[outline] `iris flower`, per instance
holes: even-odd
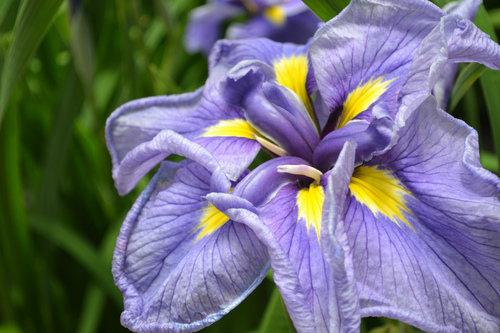
[[[224,22],[245,15],[250,15],[247,23],[233,23],[229,25],[225,37],[231,39],[238,39],[264,37],[281,42],[289,42],[302,44],[312,37],[322,21],[300,0],[214,0],[193,10],[190,14],[184,38],[185,47],[190,52],[196,52],[200,51],[205,54],[209,53],[215,42],[223,36],[222,27]]]
[[[204,88],[190,94],[134,100],[118,109],[108,120],[107,137],[113,161],[113,175],[120,193],[127,193],[144,174],[171,153],[189,158],[178,164],[165,162],[127,216],[117,243],[113,265],[115,281],[126,297],[122,323],[135,331],[190,331],[209,325],[235,306],[260,282],[270,266],[297,331],[356,331],[362,316],[384,316],[400,319],[423,329],[433,331],[497,331],[500,326],[499,233],[499,179],[479,166],[476,134],[471,128],[440,111],[431,93],[439,97],[446,93],[450,66],[461,61],[477,61],[496,69],[500,69],[500,47],[459,14],[476,10],[478,1],[466,1],[446,12],[425,1],[382,1],[356,0],[317,33],[309,48],[260,40],[218,43],[210,56],[210,75]],[[262,146],[273,158],[248,174],[246,169]]]

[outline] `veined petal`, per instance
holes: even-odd
[[[345,102],[339,119],[336,128],[343,128],[347,123],[366,110],[375,103],[376,103],[381,96],[387,91],[388,87],[395,79],[384,81],[382,77],[375,79],[371,79],[365,83],[360,83],[347,97]]]
[[[240,106],[244,110],[246,120],[266,138],[268,138],[288,153],[311,161],[313,148],[319,143],[319,138],[311,119],[302,103],[299,99],[289,95],[290,90],[266,81],[274,77],[274,72],[271,67],[261,62],[242,62],[232,70],[223,86],[223,93],[228,103]]]
[[[345,221],[349,242],[352,249],[357,281],[360,288],[362,316],[388,316],[405,321],[426,331],[444,331],[448,330],[496,332],[500,329],[500,232],[500,180],[496,176],[481,168],[478,157],[477,133],[464,123],[437,109],[435,100],[431,96],[411,116],[401,130],[399,142],[385,154],[374,158],[368,165],[381,165],[393,173],[411,195],[405,195],[405,205],[412,214],[405,214],[406,219],[416,232],[408,228],[401,228],[390,222],[389,218],[375,215],[371,210],[349,195],[346,205]]]
[[[402,81],[423,38],[429,34],[445,13],[428,1],[395,0],[382,2],[357,0],[352,1],[344,11],[326,24],[316,33],[310,48],[311,59],[319,89],[331,112],[341,109],[348,96],[361,83],[371,79],[383,78],[387,80],[396,79],[390,86],[386,93],[379,101],[386,103],[393,117],[397,110],[397,93],[401,87]]]
[[[122,315],[122,324],[136,332],[186,332],[200,329],[216,321],[242,301],[261,281],[269,271],[267,252],[249,228],[228,219],[209,232],[204,232],[200,227],[206,220],[206,210],[214,211],[204,197],[209,193],[210,173],[198,164],[188,161],[178,164],[166,161],[127,216],[119,235],[113,261],[113,274],[117,285],[124,294],[125,310]]]
[[[224,212],[239,222],[251,227],[268,249],[275,279],[291,317],[298,332],[310,332],[331,331],[354,332],[359,331],[359,315],[357,303],[356,289],[352,275],[352,267],[345,251],[345,233],[342,239],[336,239],[343,234],[340,227],[334,235],[323,230],[336,227],[331,225],[333,219],[328,218],[325,224],[325,216],[330,216],[334,211],[333,207],[328,206],[327,213],[323,212],[325,198],[324,187],[326,183],[325,179],[321,183],[303,187],[296,181],[283,185],[270,201],[259,207],[261,222],[256,218],[242,217],[243,212],[233,215],[236,211],[230,209]],[[341,154],[339,166],[343,167],[350,162],[352,168],[354,160],[354,145],[349,143],[349,154]],[[257,179],[259,173],[270,169],[255,170],[248,175]],[[327,238],[324,245],[320,240],[320,233]],[[293,158],[281,158],[282,162],[290,162]],[[336,173],[341,170],[336,167],[331,171]],[[237,192],[242,183],[236,186],[234,193]],[[324,251],[328,251],[328,260],[324,255]],[[342,194],[348,188],[346,182]]]
[[[279,43],[263,38],[255,38],[257,39],[239,40],[221,40],[216,43],[209,59],[209,66],[210,70],[218,64],[224,64],[227,66],[232,67],[243,61],[250,60],[263,62],[272,67],[273,62],[284,57],[290,57],[294,55],[298,56],[307,53],[308,45],[299,45],[287,43]]]
[[[411,112],[423,102],[431,92],[438,80],[445,75],[454,75],[446,65],[461,62],[478,62],[496,70],[500,69],[500,46],[489,38],[490,37],[478,29],[472,22],[457,15],[446,15],[436,27],[422,42],[415,56],[398,98],[401,104],[397,124],[402,125]],[[438,97],[441,104],[448,98],[442,94],[450,90],[451,86],[438,86]]]
[[[326,135],[321,141],[314,151],[314,165],[324,172],[334,165],[345,142],[351,140],[357,142],[356,157],[356,164],[358,165],[371,159],[375,156],[382,154],[388,150],[396,143],[398,138],[397,131],[397,127],[389,115],[384,103],[376,105],[372,111],[373,119],[370,123],[361,120],[349,122],[346,126],[333,131]]]
[[[106,125],[106,138],[112,161],[114,166],[118,165],[126,154],[141,144],[150,141],[160,132],[165,129],[175,129],[182,133],[187,133],[204,126],[204,125],[190,118],[197,113],[197,109],[203,94],[203,87],[194,92],[179,95],[151,97],[128,102],[113,112],[108,119]]]

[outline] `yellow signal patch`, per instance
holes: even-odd
[[[234,119],[230,120],[221,120],[216,124],[207,128],[205,133],[198,137],[241,137],[250,139],[255,140],[254,135],[258,135],[259,133],[256,129],[252,127],[249,123],[242,119]]]
[[[362,112],[365,111],[383,95],[387,91],[389,84],[395,80],[395,79],[383,81],[383,76],[375,80],[371,79],[363,85],[359,84],[348,96],[344,104],[342,112],[336,127],[337,129],[343,127],[351,120]]]
[[[196,238],[195,243],[199,241],[203,237],[210,235],[224,225],[229,219],[225,214],[220,211],[214,206],[210,204],[203,209],[204,213],[199,225],[194,230],[202,229]]]
[[[415,230],[404,216],[403,212],[411,213],[409,209],[406,207],[405,196],[411,196],[410,192],[404,188],[400,181],[389,171],[385,170],[380,170],[376,167],[368,167],[360,166],[355,169],[350,182],[349,187],[352,195],[361,203],[365,205],[372,211],[375,216],[384,215],[400,226],[398,221],[402,221],[413,230]]]
[[[308,233],[309,233],[311,226],[313,226],[316,232],[319,242],[320,240],[320,235],[322,220],[322,210],[325,197],[323,187],[315,183],[311,183],[308,188],[301,189],[297,195],[298,216],[299,220],[301,217],[305,221]]]
[[[275,26],[282,27],[286,20],[286,15],[284,10],[283,7],[276,5],[278,6],[273,6],[266,9],[265,10],[263,14],[265,18],[272,22]]]
[[[274,61],[273,65],[278,83],[281,85],[285,86],[295,92],[304,104],[313,121],[315,121],[313,111],[308,93],[306,89],[306,81],[308,70],[308,59],[306,55],[301,54],[297,56],[295,54],[288,58],[284,56],[279,60]]]

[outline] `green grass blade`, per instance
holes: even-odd
[[[493,9],[488,12],[490,20],[490,21],[494,28],[496,29],[500,28],[500,8],[495,8],[497,9]]]
[[[338,14],[349,4],[349,0],[303,0],[304,3],[319,17],[326,22],[328,21]]]
[[[267,306],[266,311],[262,320],[259,328],[258,333],[287,333],[295,331],[290,319],[286,310],[279,291],[277,287],[275,287]]]
[[[12,43],[8,49],[6,59],[4,64],[0,81],[0,125],[1,125],[9,99],[15,86],[19,80],[25,68],[51,24],[63,0],[26,0],[20,8],[13,31],[13,38]]]
[[[93,247],[82,237],[61,223],[48,220],[38,217],[32,216],[30,223],[32,229],[49,240],[54,244],[58,246],[67,252],[83,267],[84,267],[100,286],[111,298],[117,306],[122,307],[122,297],[118,289],[114,286],[111,275],[109,263],[105,262]]]
[[[451,114],[461,99],[469,89],[476,81],[487,68],[483,65],[475,63],[471,63],[464,68],[459,74],[456,80],[452,90],[449,111]]]
[[[497,88],[500,87],[500,72],[487,69],[480,77],[484,97],[486,102],[491,129],[495,148],[497,153],[497,157],[500,157],[500,133],[500,95]],[[475,24],[483,31],[489,35],[494,41],[498,42],[498,40],[494,29],[489,20],[488,14],[483,5],[481,5],[475,20]]]

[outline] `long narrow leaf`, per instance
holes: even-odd
[[[482,86],[484,98],[486,102],[493,139],[497,155],[500,159],[500,135],[500,95],[498,89],[500,86],[500,72],[487,69],[481,76],[480,81]],[[483,5],[481,5],[475,20],[475,24],[482,30],[490,36],[493,40],[498,41],[495,31],[491,24],[486,10]]]
[[[87,241],[76,233],[60,223],[33,216],[31,220],[31,226],[33,230],[40,234],[55,244],[69,253],[81,266],[85,268],[101,287],[111,298],[118,306],[122,307],[122,297],[118,290],[113,284],[110,272],[110,267]]]
[[[9,48],[3,68],[0,83],[0,126],[4,117],[7,104],[14,88],[21,76],[28,62],[31,58],[50,26],[63,0],[25,0],[19,11],[14,29],[12,43]]]
[[[449,110],[450,114],[456,107],[459,102],[463,97],[468,90],[481,75],[485,71],[486,67],[483,65],[475,63],[471,63],[464,68],[459,74],[452,89],[450,105]]]
[[[338,14],[349,4],[349,0],[303,0],[304,3],[319,17],[326,22],[328,21]]]

